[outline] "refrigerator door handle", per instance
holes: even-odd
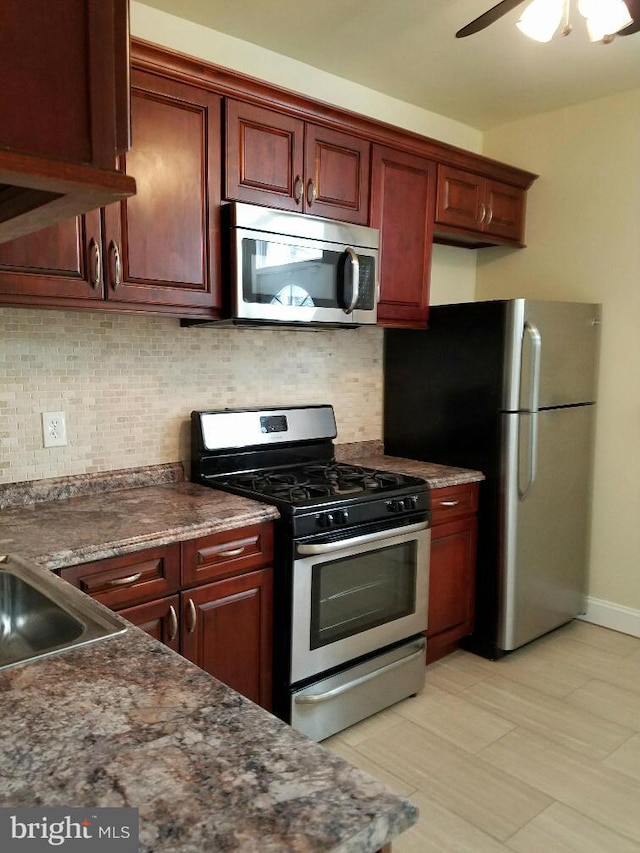
[[[520,499],[524,499],[535,481],[537,464],[539,395],[541,355],[542,341],[540,333],[537,327],[529,321],[524,322],[524,335],[529,335],[531,342],[531,354],[529,384],[528,416],[529,424],[528,447],[528,475],[526,484],[524,488],[518,487]]]

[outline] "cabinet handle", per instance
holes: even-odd
[[[486,207],[484,203],[480,201],[479,205],[479,209],[478,222],[480,224],[484,221],[486,213]]]
[[[173,606],[170,606],[168,615],[169,619],[169,628],[168,637],[169,641],[173,641],[177,635],[178,629],[178,622],[176,610]]]
[[[486,225],[488,226],[491,222],[493,217],[493,213],[491,205],[489,205],[487,209],[487,218],[485,224]]]
[[[315,183],[313,179],[310,179],[308,183],[307,190],[307,201],[309,206],[312,206],[315,202],[317,198],[317,191]]]
[[[218,557],[233,557],[241,555],[244,551],[245,547],[243,546],[236,548],[218,552]]]
[[[187,632],[192,634],[195,630],[197,621],[197,612],[193,600],[189,598],[187,606]]]
[[[109,580],[106,585],[111,586],[121,586],[135,583],[142,575],[141,571],[128,576],[121,578],[117,578]]]
[[[440,505],[444,507],[454,507],[458,505],[459,505],[460,501],[458,500],[447,500],[449,501],[442,500],[441,502],[440,500]]]
[[[101,251],[100,246],[93,237],[90,242],[89,250],[90,256],[90,283],[95,291],[101,284]]]
[[[112,287],[114,291],[119,287],[122,282],[122,264],[120,251],[116,242],[112,240],[110,243],[109,250],[113,258],[114,268],[114,276],[112,284]]]
[[[300,204],[302,200],[303,192],[303,182],[301,176],[297,175],[294,182],[294,197],[296,204]]]

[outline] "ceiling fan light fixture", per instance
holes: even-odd
[[[517,23],[517,27],[528,37],[539,42],[550,42],[560,25],[563,17],[564,7],[564,0],[533,0],[530,4],[526,7]]]
[[[588,35],[591,42],[601,41],[623,29],[633,23],[629,10],[624,0],[579,0],[578,7],[579,11],[586,19]]]

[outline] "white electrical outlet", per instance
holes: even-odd
[[[65,412],[42,412],[42,422],[44,447],[55,447],[67,445],[67,438],[65,418]]]

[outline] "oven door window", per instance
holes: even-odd
[[[317,564],[312,567],[310,648],[315,649],[414,613],[416,606],[416,541],[411,541]]]
[[[350,261],[346,253],[328,245],[305,240],[291,241],[287,238],[265,240],[242,237],[242,298],[245,303],[301,308],[344,309],[352,300]],[[375,266],[373,257],[360,256],[359,294],[355,307],[359,309],[372,310],[375,303]]]

